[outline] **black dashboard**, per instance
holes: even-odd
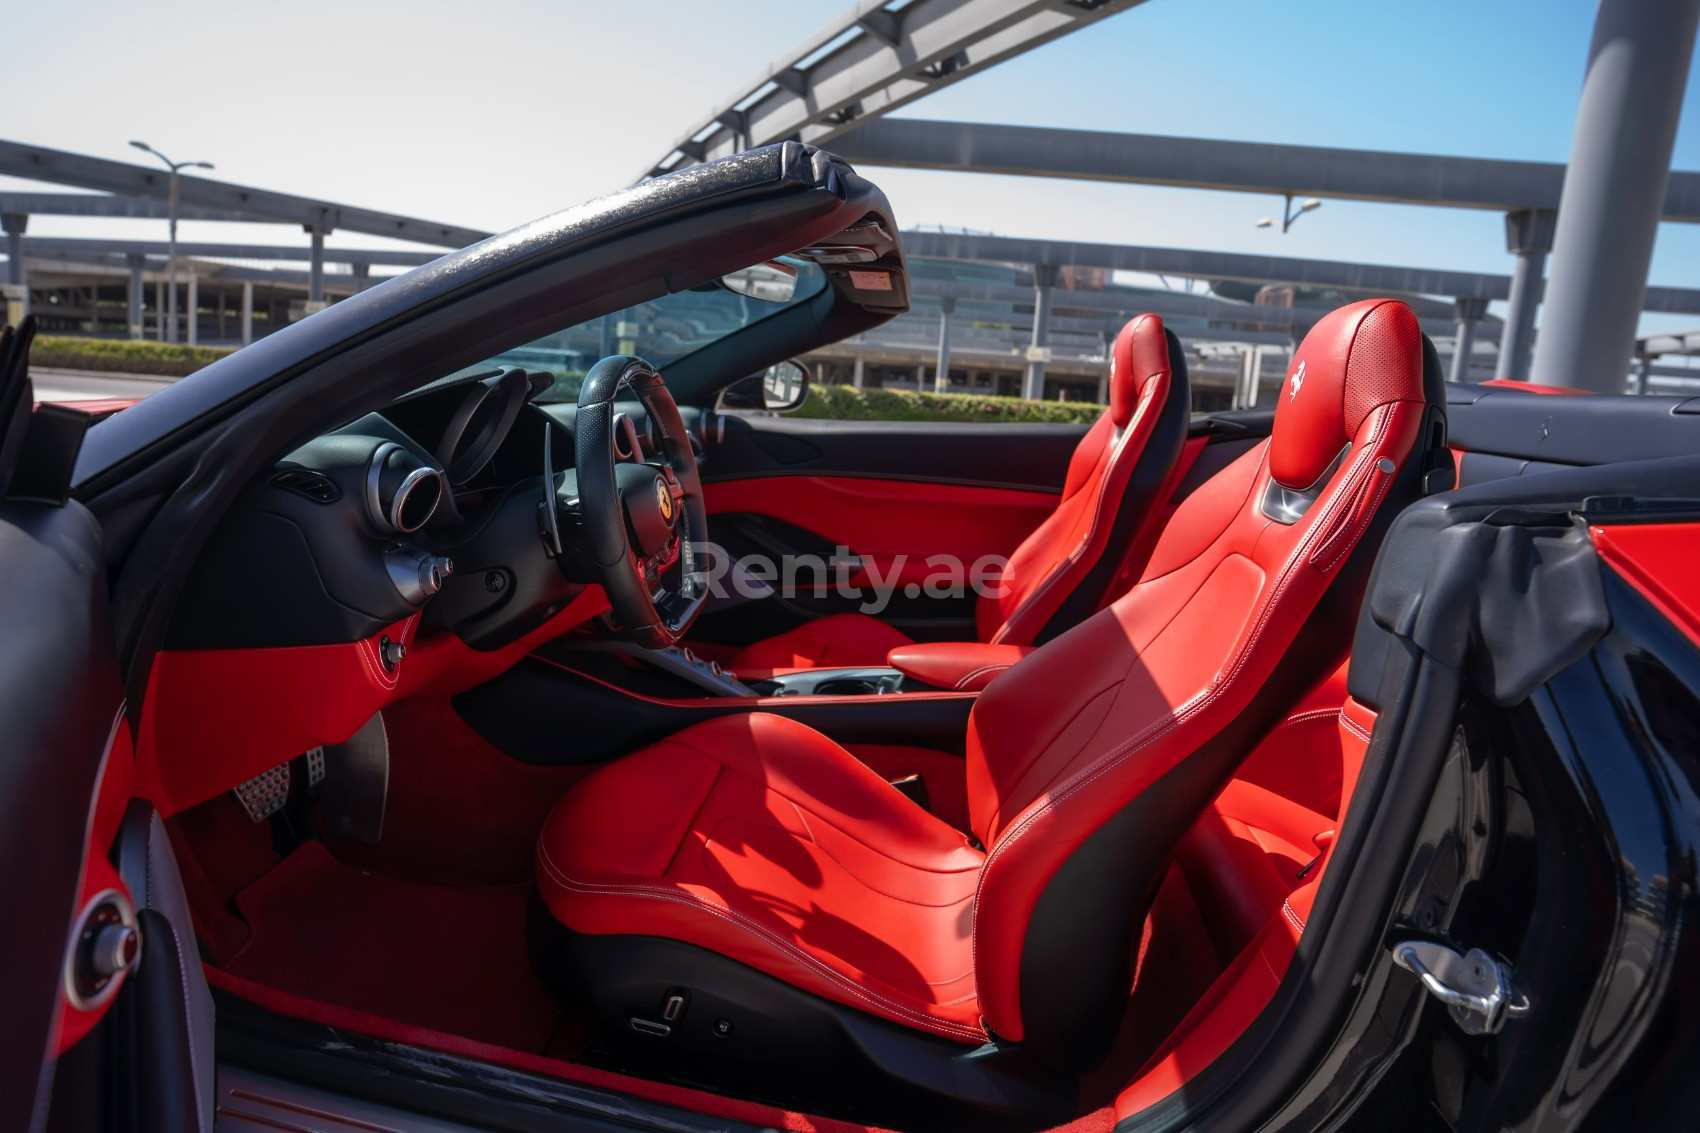
[[[444,378],[290,452],[250,483],[197,562],[172,620],[166,643],[172,649],[220,649],[337,644],[366,639],[419,613],[423,629],[448,629],[476,649],[498,649],[547,621],[583,589],[550,557],[540,521],[546,451],[552,476],[571,484],[577,406],[540,400],[554,382],[548,374],[506,368]],[[616,421],[615,452],[624,460],[645,460],[655,449],[642,409],[634,401]],[[718,415],[686,407],[681,409],[700,457],[709,444]]]

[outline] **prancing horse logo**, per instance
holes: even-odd
[[[658,477],[655,482],[659,507],[664,521],[671,522],[674,514],[674,507],[670,492],[664,480]]]
[[[1305,362],[1301,360],[1290,380],[1289,402],[1293,400],[1302,387],[1305,375]]]

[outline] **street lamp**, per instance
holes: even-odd
[[[1286,234],[1299,217],[1321,207],[1323,202],[1314,198],[1303,201],[1295,211],[1293,207],[1293,194],[1286,194],[1283,215],[1280,224],[1282,233]],[[1270,228],[1275,226],[1276,221],[1268,217],[1264,217],[1255,222],[1255,228]]]
[[[215,167],[210,163],[201,161],[185,162],[173,162],[165,155],[144,142],[133,140],[128,144],[159,159],[169,169],[168,194],[167,200],[169,233],[168,248],[167,342],[177,342],[177,277],[176,244],[179,171],[185,168],[197,168],[211,170]],[[194,312],[190,312],[190,317],[194,318]]]

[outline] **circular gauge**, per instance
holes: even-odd
[[[387,441],[376,449],[370,463],[367,480],[367,506],[372,520],[380,531],[408,534],[419,530],[431,519],[442,500],[445,490],[444,475],[399,444]]]

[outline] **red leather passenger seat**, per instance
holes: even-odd
[[[1015,645],[1033,644],[1060,614],[1061,629],[1094,611],[1120,566],[1148,551],[1162,499],[1160,491],[1182,450],[1190,413],[1190,394],[1181,347],[1157,316],[1146,314],[1127,323],[1112,347],[1108,406],[1074,450],[1057,507],[1016,549],[1000,578],[999,592],[982,594],[976,605],[976,634],[981,642]],[[903,631],[862,613],[829,615],[740,649],[726,665],[744,679],[761,679],[781,670],[885,666],[890,651],[913,643]]]
[[[1262,735],[1345,657],[1370,560],[1392,513],[1417,496],[1425,462],[1445,445],[1443,409],[1429,400],[1439,369],[1407,305],[1379,299],[1329,313],[1301,344],[1281,392],[1272,435],[1187,497],[1165,529],[1136,586],[1113,604],[1020,660],[979,696],[966,737],[971,840],[916,807],[828,738],[791,721],[759,714],[705,722],[595,772],[571,791],[547,821],[539,842],[538,889],[560,935],[544,947],[573,952],[574,978],[609,1029],[624,1030],[623,1011],[673,987],[728,1004],[807,1047],[799,1019],[827,1009],[951,1040],[929,1056],[948,1060],[994,1036],[1042,1066],[1089,1067],[1105,1054],[1125,1003],[1138,929],[1180,841]],[[940,1071],[930,1088],[948,1090],[955,1071]],[[859,1040],[859,1056],[878,1061],[880,1053]],[[682,1027],[675,1049],[694,1041]]]

